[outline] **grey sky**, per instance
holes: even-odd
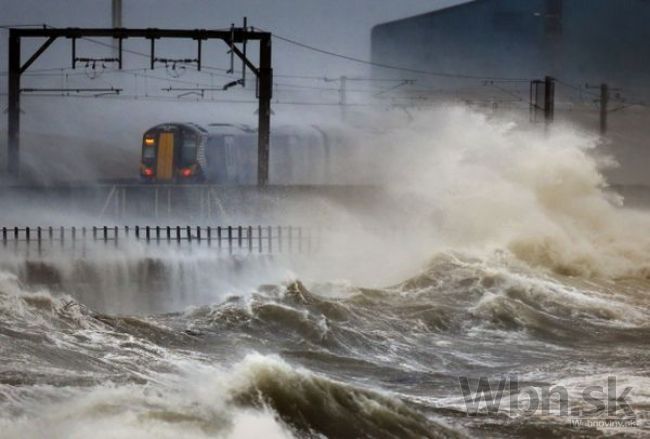
[[[464,2],[468,0],[272,0],[124,0],[124,26],[129,27],[153,27],[194,28],[227,27],[233,22],[239,24],[243,16],[247,16],[251,25],[265,28],[278,34],[336,51],[364,58],[369,57],[370,29],[376,24]],[[0,0],[2,13],[1,24],[44,23],[54,26],[102,27],[110,25],[110,0]],[[275,62],[304,57],[303,63],[308,64],[311,70],[322,61],[322,57],[314,58],[301,49],[289,47],[279,42],[274,47]],[[0,48],[6,53],[6,37],[1,39]],[[1,56],[0,64],[6,68],[6,56]],[[280,63],[276,63],[276,70],[283,70]],[[331,60],[325,60],[324,65],[330,65]],[[44,59],[42,63],[47,62],[51,59]]]

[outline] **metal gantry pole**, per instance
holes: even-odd
[[[340,78],[339,99],[339,103],[341,110],[341,118],[345,121],[347,114],[347,76],[341,76]]]
[[[111,9],[112,27],[115,28],[122,28],[122,0],[112,0],[112,11]],[[121,57],[121,38],[120,38],[113,41],[113,54],[115,58]]]
[[[607,133],[608,125],[608,115],[609,93],[609,88],[608,84],[603,83],[600,87],[601,94],[600,101],[600,131],[601,135],[605,135]]]
[[[260,39],[260,50],[258,84],[258,97],[259,101],[258,116],[258,176],[257,180],[258,186],[264,186],[268,184],[269,178],[269,159],[271,106],[273,74],[271,64],[271,38],[269,33],[266,36]]]
[[[21,64],[21,50],[20,37],[15,29],[10,29],[9,44],[9,62],[8,85],[8,108],[7,112],[8,116],[8,139],[7,170],[10,176],[15,177],[19,177],[20,167],[20,141],[19,137],[20,131],[20,86]]]
[[[546,125],[548,126],[552,123],[554,118],[555,98],[555,79],[549,76],[545,76],[545,85],[544,114]]]

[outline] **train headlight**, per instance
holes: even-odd
[[[145,137],[144,142],[146,146],[153,146],[155,143],[155,139],[152,137]]]
[[[180,172],[182,177],[191,177],[193,173],[193,170],[190,168],[182,168]]]

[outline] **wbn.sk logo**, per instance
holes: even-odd
[[[616,377],[608,377],[606,386],[586,386],[579,395],[574,395],[571,401],[567,388],[562,386],[530,386],[520,387],[517,376],[502,377],[498,382],[490,382],[487,377],[481,377],[477,380],[466,377],[459,377],[459,382],[464,399],[468,415],[473,416],[483,413],[495,414],[506,410],[514,414],[525,415],[586,416],[601,417],[634,418],[635,414],[627,402],[626,398],[632,388],[627,386],[619,393],[616,386]]]

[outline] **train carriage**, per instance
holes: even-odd
[[[161,183],[183,181],[192,182],[201,181],[205,178],[203,168],[206,164],[205,155],[205,148],[207,137],[207,132],[199,126],[191,123],[165,123],[153,127],[145,132],[142,143],[142,156],[140,168],[140,174],[145,181],[157,182]]]
[[[193,183],[202,182],[224,185],[251,185],[257,183],[257,168],[258,132],[247,125],[216,123],[203,126],[192,123],[165,123],[153,127],[146,131],[143,137],[140,175],[144,181],[160,183]],[[269,179],[270,184],[324,184],[329,179],[331,152],[331,138],[321,129],[314,126],[278,126],[273,129],[270,140]]]

